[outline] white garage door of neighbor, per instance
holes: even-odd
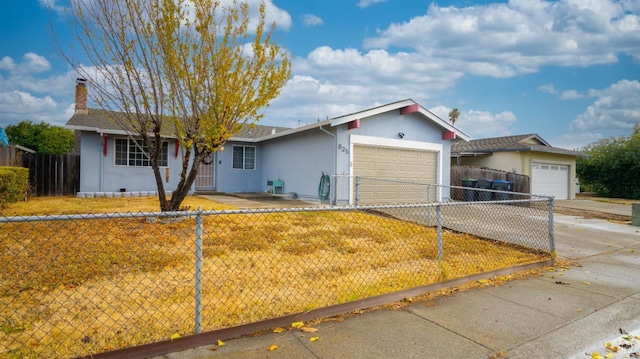
[[[375,178],[423,182],[436,184],[437,164],[437,153],[432,151],[379,146],[359,145],[354,145],[353,154],[353,173],[357,176]],[[359,189],[360,204],[401,203],[425,201],[427,197],[426,191],[419,190],[417,186],[405,185],[388,181],[374,181],[366,179],[361,179]]]
[[[532,194],[550,195],[555,197],[555,199],[569,199],[569,166],[546,163],[532,163]]]

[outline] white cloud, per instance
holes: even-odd
[[[578,91],[574,90],[566,90],[568,91],[563,91],[560,96],[560,98],[564,100],[568,100],[584,98],[584,95],[580,94]]]
[[[379,3],[387,1],[388,0],[360,0],[357,4],[357,6],[361,8],[365,8],[371,6],[372,4]]]
[[[5,56],[0,61],[0,71],[7,71],[13,74],[35,74],[47,71],[51,69],[51,63],[44,57],[35,53],[29,52],[24,55],[22,63],[16,63],[11,57]]]
[[[460,111],[460,116],[454,126],[474,139],[504,136],[511,135],[510,127],[516,122],[517,118],[511,111],[504,111],[496,114],[488,111],[474,110],[469,110],[465,111]],[[448,121],[449,117],[448,114],[452,109],[445,106],[436,106],[428,109],[441,118]]]
[[[310,27],[323,25],[323,20],[319,17],[315,15],[311,14],[306,14],[302,16],[302,21],[305,26]]]
[[[609,137],[616,134],[623,133],[630,134],[635,123],[640,120],[640,81],[636,80],[622,80],[602,90],[590,90],[589,94],[598,97],[593,104],[587,107],[585,111],[570,123],[570,135],[589,136],[595,138]]]
[[[47,9],[51,10],[55,12],[59,15],[63,15],[66,11],[67,10],[64,6],[60,5],[59,5],[57,0],[38,0],[39,5],[44,8]]]
[[[66,116],[65,108],[61,106],[50,96],[37,97],[27,92],[19,91],[12,91],[8,92],[0,92],[0,111],[3,115],[0,121],[0,126],[4,126],[28,119],[37,122],[43,121],[58,125],[63,125],[69,117]]]
[[[400,47],[409,48],[432,59],[447,59],[451,61],[449,66],[469,74],[499,77],[507,77],[536,72],[540,67],[549,65],[570,66],[586,66],[616,62],[618,53],[624,52],[640,59],[640,18],[629,11],[637,7],[636,3],[605,0],[590,1],[572,0],[549,1],[537,0],[513,0],[507,3],[471,6],[462,8],[430,5],[427,13],[400,24],[392,24],[385,29],[379,30],[377,36],[365,39],[364,45],[368,48],[385,48]]]
[[[557,93],[557,90],[556,90],[554,85],[552,84],[546,84],[539,87],[538,86],[538,90],[544,93],[555,94]]]

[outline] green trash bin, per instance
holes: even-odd
[[[480,201],[491,201],[492,199],[492,193],[493,192],[487,191],[492,189],[492,187],[493,181],[486,179],[478,179],[476,185],[477,190],[478,188],[477,195],[477,200]]]
[[[463,196],[463,200],[468,202],[473,201],[475,201],[475,189],[477,181],[476,179],[475,179],[466,178],[461,180],[462,184],[463,187],[467,187],[464,189]],[[466,189],[466,188],[470,188],[471,189]]]

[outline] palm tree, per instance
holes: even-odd
[[[458,109],[457,108],[453,108],[449,113],[449,118],[452,125],[455,125],[455,123],[460,115],[460,113]]]

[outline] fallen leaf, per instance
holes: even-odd
[[[299,329],[303,332],[308,333],[313,333],[318,331],[318,329],[317,328],[307,327],[302,327]]]
[[[569,283],[561,281],[556,281],[555,284],[568,285],[569,285]]]
[[[310,340],[312,342],[314,342],[320,339],[319,337],[311,337]]]
[[[176,334],[172,334],[170,337],[170,338],[172,341],[176,339],[181,338],[181,335],[178,333],[174,333]]]
[[[483,279],[476,281],[481,284],[485,284],[489,282],[487,279]]]
[[[276,350],[279,347],[275,344],[274,344],[268,347],[269,352],[270,351]]]
[[[212,346],[210,349],[210,351],[216,351],[217,350],[217,346]]]
[[[590,285],[590,282],[586,281],[582,282],[586,285]]]
[[[226,343],[220,340],[217,340],[217,346],[220,347],[225,346],[226,344]]]
[[[279,333],[277,334],[284,332],[284,329],[280,327],[276,328],[272,331],[275,333]]]
[[[609,353],[605,355],[605,359],[610,359],[614,358],[615,354],[613,353]]]
[[[581,312],[582,310],[583,309],[579,308],[578,307],[577,312]]]
[[[300,328],[304,326],[304,324],[301,320],[300,322],[293,322],[291,325],[291,327],[296,328]]]
[[[594,352],[592,353],[591,354],[591,358],[594,359],[604,359],[599,353],[595,352]]]

